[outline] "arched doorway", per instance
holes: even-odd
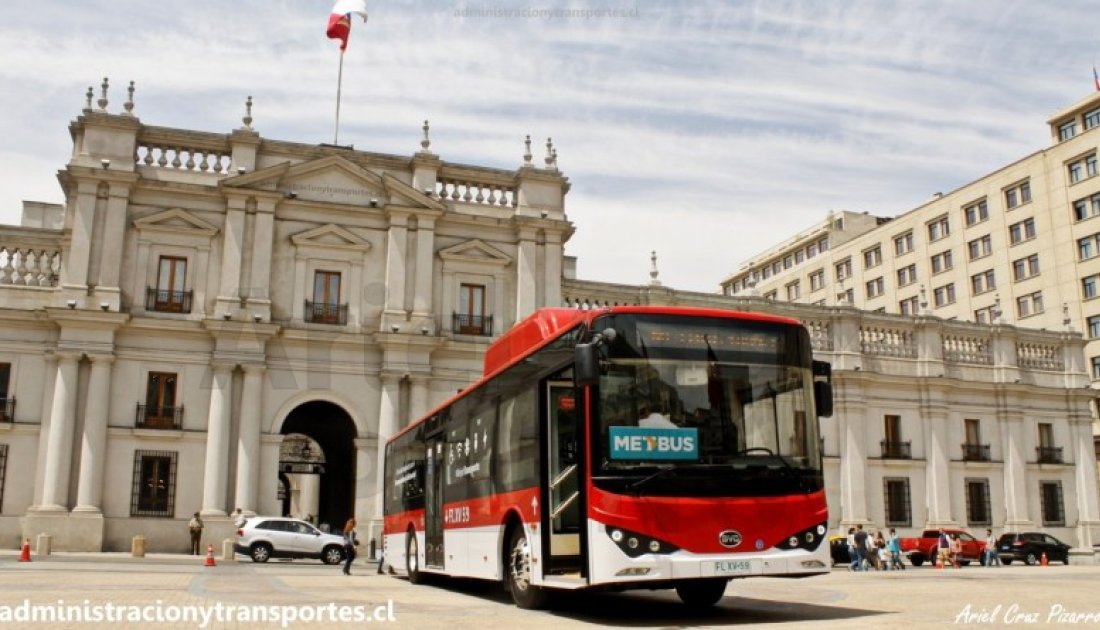
[[[356,453],[354,441],[357,435],[354,424],[349,415],[338,406],[326,401],[311,401],[298,406],[288,415],[281,428],[281,433],[290,439],[293,434],[309,437],[308,443],[319,448],[322,453],[305,453],[305,460],[323,462],[323,466],[311,466],[308,473],[318,478],[316,524],[327,523],[334,531],[342,528],[345,521],[354,514],[355,499]],[[305,475],[308,471],[279,470],[282,478],[289,474]]]

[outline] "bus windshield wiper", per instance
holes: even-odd
[[[745,455],[754,452],[761,452],[765,453],[772,459],[778,460],[783,465],[782,469],[776,468],[776,470],[783,470],[788,473],[793,477],[797,478],[801,477],[800,473],[793,467],[787,459],[780,454],[774,452],[770,449],[765,447],[753,447],[738,452],[737,455]]]
[[[676,467],[671,465],[659,467],[656,471],[638,480],[631,483],[627,486],[628,491],[643,485],[676,469]]]

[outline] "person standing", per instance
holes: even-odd
[[[985,567],[991,567],[995,565],[1001,565],[1001,562],[997,553],[997,540],[990,528],[986,528],[986,537],[984,550],[985,554]]]
[[[937,545],[937,561],[941,567],[949,567],[951,550],[951,542],[946,532],[941,530]]]
[[[901,557],[900,538],[897,534],[894,528],[890,528],[889,533],[889,539],[887,543],[887,547],[890,559],[890,564],[889,568],[892,570],[904,570],[905,566],[902,562]]]
[[[846,537],[846,544],[849,556],[849,570],[856,570],[858,566],[857,561],[854,536],[855,532],[855,528],[849,526]]]
[[[204,526],[203,521],[201,520],[199,512],[195,512],[192,519],[189,521],[190,545],[191,555],[200,555],[201,537]]]
[[[235,527],[239,528],[243,528],[246,523],[247,519],[243,514],[242,509],[238,507],[235,510],[232,515],[234,520]]]
[[[854,536],[856,554],[856,559],[855,570],[861,571],[865,569],[864,562],[868,560],[868,534],[863,529],[862,524],[857,524]]]
[[[951,538],[950,546],[952,565],[955,569],[961,567],[962,551],[962,544],[961,540],[957,534],[952,534]]]
[[[350,568],[357,554],[356,546],[359,545],[355,528],[357,523],[353,516],[346,523],[343,530],[345,557],[345,564],[343,570],[344,575],[350,575]]]

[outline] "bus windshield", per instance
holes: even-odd
[[[776,494],[820,488],[821,463],[818,425],[813,405],[813,378],[805,330],[788,324],[731,319],[617,315],[599,323],[614,326],[618,336],[610,345],[597,390],[595,467],[597,476],[621,491],[667,494]]]

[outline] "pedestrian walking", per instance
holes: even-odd
[[[854,536],[856,555],[855,566],[855,570],[860,571],[866,570],[864,563],[868,561],[868,534],[863,529],[862,524],[857,524]]]
[[[204,525],[199,512],[195,512],[188,525],[190,536],[190,549],[191,555],[200,555],[201,538]]]
[[[849,527],[847,532],[846,541],[849,557],[849,570],[858,570],[855,540],[854,536],[856,531],[854,527]]]
[[[945,567],[950,566],[951,542],[946,532],[941,530],[937,543],[937,561],[940,567]]]
[[[986,531],[986,537],[984,550],[985,560],[984,564],[987,568],[996,565],[1001,565],[1001,562],[997,553],[997,540],[991,529],[987,528]]]
[[[350,568],[357,555],[357,551],[356,547],[359,543],[355,529],[356,525],[356,521],[354,517],[348,520],[345,525],[343,530],[345,557],[345,564],[343,570],[344,575],[350,575]]]
[[[889,539],[887,543],[887,548],[889,552],[890,560],[890,570],[902,570],[906,569],[901,559],[900,538],[894,528],[890,528],[889,533]]]

